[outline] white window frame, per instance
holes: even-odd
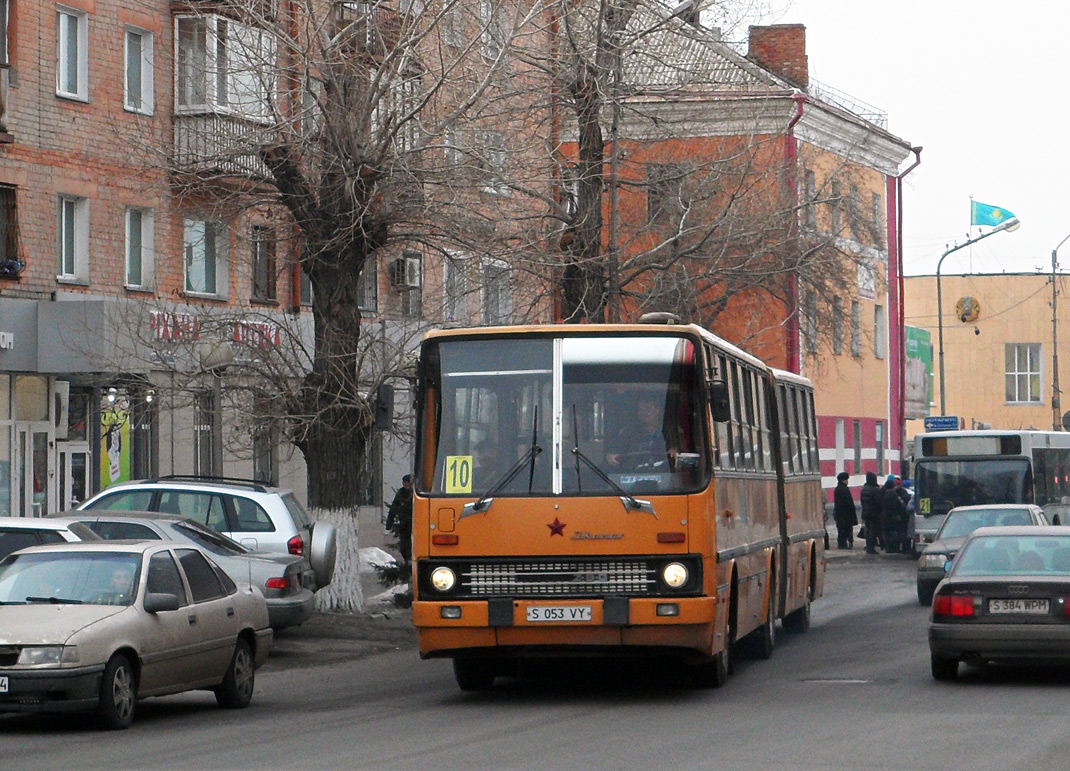
[[[1005,343],[1005,396],[1007,404],[1035,405],[1041,403],[1043,398],[1043,352],[1041,343]],[[1011,390],[1007,385],[1014,382],[1013,394],[1007,392]],[[1007,356],[1013,353],[1013,362],[1007,362]],[[1021,386],[1024,382],[1026,394],[1024,399]]]
[[[224,224],[216,220],[192,217],[186,217],[184,221],[183,238],[184,291],[186,295],[213,297],[226,297],[229,284],[229,275],[227,257],[227,238]],[[211,239],[212,263],[214,267],[211,287],[208,280],[209,236]],[[195,285],[197,263],[203,264],[203,286]],[[199,253],[197,248],[199,243],[203,245]]]
[[[495,61],[501,56],[507,44],[506,35],[508,16],[508,10],[501,0],[480,0],[481,50],[482,57],[487,61]]]
[[[125,252],[124,280],[126,288],[138,290],[151,289],[154,285],[154,213],[151,208],[128,206],[124,210]],[[138,223],[140,227],[140,244],[136,244],[135,235]],[[133,270],[137,265],[140,280]]]
[[[88,283],[89,245],[89,201],[86,197],[64,194],[60,194],[57,199],[57,281],[72,283]]]
[[[177,114],[206,111],[231,114],[252,120],[266,121],[270,115],[270,104],[275,90],[274,65],[276,58],[276,42],[266,30],[256,28],[216,14],[207,14],[202,16],[180,15],[175,17],[174,35],[176,55],[175,78],[175,110]],[[181,35],[184,29],[203,37],[197,59],[190,59],[187,40]]]
[[[482,192],[497,195],[509,195],[509,188],[505,181],[505,170],[508,157],[507,140],[505,132],[493,130],[482,130],[477,133],[480,146],[480,153],[484,163],[485,180],[482,187]]]
[[[124,110],[145,115],[152,115],[154,110],[154,37],[153,32],[127,24],[124,28]],[[132,51],[133,38],[137,39],[137,49]]]
[[[852,300],[851,307],[851,353],[852,357],[857,358],[861,356],[862,347],[861,340],[861,307],[858,300]]]
[[[879,360],[885,358],[886,353],[887,327],[884,306],[878,304],[874,306],[874,330],[873,345],[874,357]]]
[[[442,29],[443,43],[447,46],[453,48],[459,48],[463,45],[462,28],[462,21],[460,13],[462,6],[460,0],[443,0]]]
[[[56,54],[56,93],[58,97],[88,102],[88,12],[57,4],[55,14]],[[70,24],[75,24],[74,39],[72,42],[69,27]],[[72,43],[77,47],[72,56],[70,49]],[[73,89],[69,87],[73,78]]]
[[[358,308],[363,311],[378,312],[379,302],[379,285],[378,262],[373,256],[366,261],[358,282]]]
[[[484,258],[481,263],[481,306],[483,324],[500,325],[510,323],[513,311],[512,269],[506,261],[490,258]]]

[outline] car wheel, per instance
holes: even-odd
[[[931,653],[931,672],[934,679],[941,681],[948,681],[956,679],[959,667],[959,663],[958,659],[950,659],[939,657]]]
[[[453,658],[454,675],[459,688],[464,691],[481,691],[488,690],[492,687],[495,677],[495,671],[488,660],[483,658]]]
[[[251,700],[255,683],[255,665],[251,647],[245,639],[238,639],[231,661],[221,685],[214,689],[217,702],[220,706],[230,709],[244,708],[248,706]]]
[[[101,681],[99,699],[99,715],[105,727],[111,729],[126,729],[132,724],[136,708],[137,694],[137,686],[133,668],[128,658],[122,654],[114,654],[106,665]]]
[[[309,555],[309,559],[315,575],[317,588],[322,588],[330,584],[333,578],[337,557],[337,530],[331,523],[323,522],[318,522],[313,525]]]
[[[917,587],[917,594],[920,605],[928,607],[932,605],[935,589],[931,588],[926,588],[919,584]]]

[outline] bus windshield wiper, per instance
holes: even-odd
[[[529,448],[503,476],[503,477],[475,502],[466,504],[462,507],[461,518],[479,513],[485,513],[493,502],[493,496],[506,487],[526,465],[530,463],[528,493],[532,492],[536,459],[543,449],[537,444],[538,430],[538,408],[535,407],[532,436],[532,442]]]
[[[574,445],[570,451],[578,460],[582,460],[599,478],[617,492],[626,510],[637,511],[651,514],[657,519],[657,515],[650,501],[635,498],[621,487],[579,449],[578,440],[577,423],[575,405],[573,405],[573,429]],[[579,466],[577,462],[577,483],[579,479]]]

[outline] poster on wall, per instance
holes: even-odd
[[[904,411],[906,419],[917,419],[929,416],[933,396],[932,389],[932,373],[933,351],[930,331],[921,328],[905,326],[906,355],[905,362],[905,398]]]
[[[130,431],[129,412],[126,404],[117,403],[101,409],[101,445],[99,455],[101,460],[100,479],[102,488],[116,483],[130,480]]]

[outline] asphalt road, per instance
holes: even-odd
[[[939,683],[930,678],[926,638],[927,610],[916,603],[912,560],[891,556],[830,553],[825,596],[815,606],[809,634],[780,635],[771,661],[740,661],[727,685],[719,690],[691,689],[674,667],[560,660],[530,671],[525,679],[501,681],[490,693],[466,694],[457,690],[447,661],[419,661],[405,614],[359,619],[321,617],[281,637],[278,653],[259,674],[252,707],[239,711],[220,711],[209,693],[147,700],[131,730],[104,734],[87,717],[0,716],[0,748],[6,748],[3,768],[408,769],[888,769],[988,769],[1067,768],[1070,746],[1064,714],[1070,676],[1064,670],[969,670],[955,683]]]

